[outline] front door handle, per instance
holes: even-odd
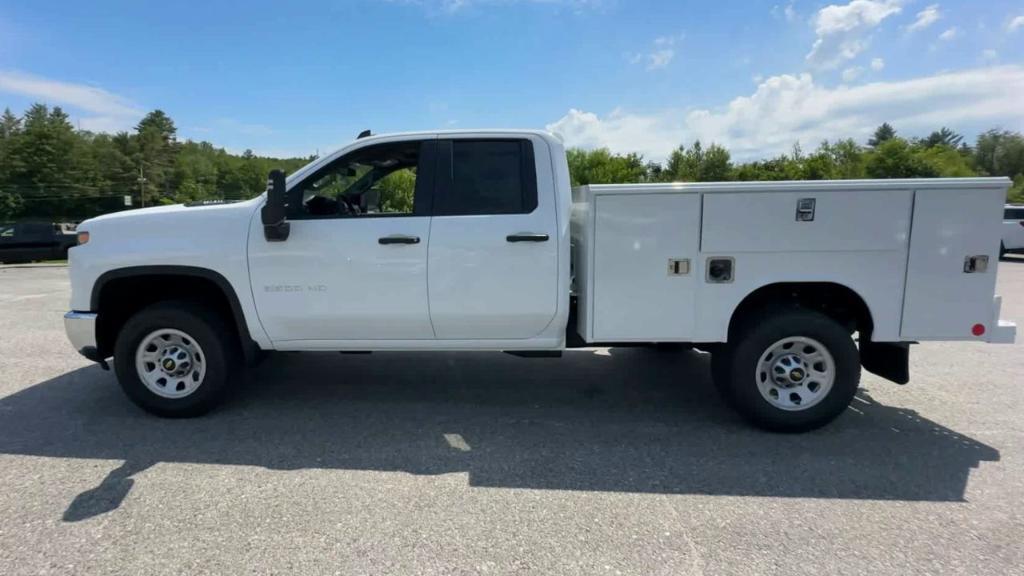
[[[420,240],[419,236],[399,235],[389,235],[378,239],[379,244],[383,245],[400,244],[418,244]]]
[[[512,243],[523,242],[545,242],[549,240],[549,235],[542,233],[536,233],[520,232],[522,233],[511,234],[506,237],[507,241]]]

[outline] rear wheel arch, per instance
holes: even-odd
[[[112,354],[118,333],[131,316],[148,306],[161,301],[172,300],[193,299],[220,312],[235,332],[247,360],[253,358],[258,354],[259,347],[252,339],[238,295],[227,279],[220,273],[207,268],[188,266],[161,265],[120,268],[108,271],[101,275],[94,284],[90,297],[90,309],[98,313],[97,342],[101,354],[105,357]]]
[[[869,340],[874,327],[873,317],[869,306],[862,296],[852,288],[836,282],[780,282],[763,285],[752,291],[734,308],[729,323],[728,330],[729,340],[751,319],[769,312],[787,309],[806,309],[820,312],[842,324],[852,331],[857,330],[863,340]]]

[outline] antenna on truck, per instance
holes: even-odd
[[[357,140],[360,139],[371,136],[372,135],[371,130],[370,131],[369,129],[361,131],[357,137]]]

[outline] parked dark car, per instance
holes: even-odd
[[[74,225],[58,223],[25,221],[27,222],[0,223],[0,263],[17,263],[46,260],[66,259],[68,249],[77,243]]]

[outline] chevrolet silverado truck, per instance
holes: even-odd
[[[67,335],[80,354],[103,365],[112,356],[117,379],[129,397],[145,410],[168,417],[195,416],[216,407],[264,351],[490,350],[528,356],[556,356],[569,347],[689,344],[711,352],[712,379],[726,400],[752,423],[771,430],[804,431],[823,425],[843,413],[858,388],[861,368],[901,384],[908,381],[909,344],[930,340],[1006,343],[1015,339],[1015,324],[999,320],[1000,298],[994,295],[1000,240],[998,226],[1009,181],[1003,178],[590,185],[572,189],[564,147],[557,137],[544,132],[500,130],[414,133],[363,137],[289,175],[272,171],[266,193],[248,201],[219,205],[158,207],[108,214],[80,224],[78,245],[70,250],[71,310],[65,317]]]

